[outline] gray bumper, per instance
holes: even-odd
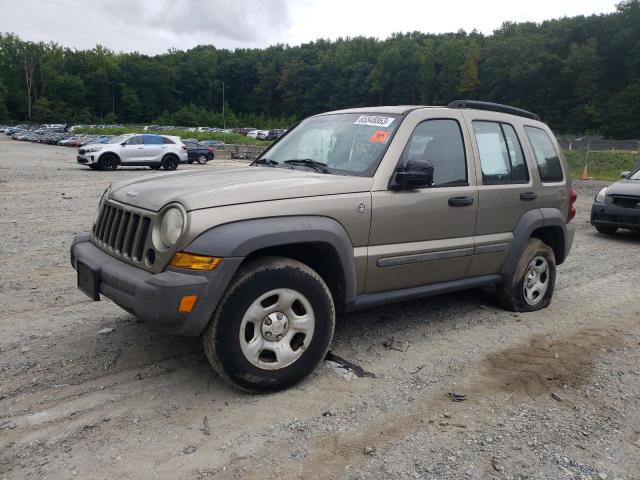
[[[591,216],[591,225],[615,226],[635,230],[640,230],[640,208],[624,208],[616,205],[597,203],[594,202],[592,207]]]
[[[243,258],[225,258],[218,268],[212,272],[191,272],[170,267],[163,272],[155,274],[127,264],[107,254],[91,243],[89,233],[76,235],[71,247],[71,264],[77,270],[78,260],[88,267],[98,279],[99,293],[110,299],[124,309],[134,314],[143,321],[151,323],[163,330],[177,335],[197,336],[204,330],[217,306],[230,280]],[[186,295],[197,295],[198,299],[192,313],[179,313],[178,308],[181,298]]]

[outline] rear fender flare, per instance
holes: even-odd
[[[542,208],[528,211],[521,216],[513,231],[514,238],[507,257],[503,263],[500,272],[503,275],[510,275],[514,273],[519,260],[533,232],[537,229],[543,227],[557,227],[562,229],[562,250],[566,256],[565,245],[567,234],[566,219],[560,210],[553,208]],[[555,259],[559,265],[564,260],[564,257]]]

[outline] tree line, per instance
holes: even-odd
[[[276,45],[261,49],[225,50],[207,44],[185,51],[173,49],[155,56],[136,53],[116,53],[100,45],[91,50],[75,50],[53,43],[23,41],[13,33],[0,34],[0,122],[15,121],[85,123],[145,123],[222,126],[222,92],[224,83],[226,126],[284,127],[310,114],[347,107],[404,104],[441,105],[460,97],[505,103],[539,113],[552,128],[561,132],[597,132],[613,138],[640,138],[640,0],[625,0],[618,4],[614,13],[556,19],[540,23],[505,23],[489,36],[474,32],[431,34],[416,32],[395,34],[384,40],[362,37],[321,40],[296,46]]]

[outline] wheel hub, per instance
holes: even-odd
[[[276,342],[282,339],[287,333],[289,329],[289,318],[283,313],[278,311],[270,314],[262,321],[261,329],[262,335],[267,341]]]

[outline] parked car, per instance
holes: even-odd
[[[615,234],[619,228],[640,231],[640,169],[632,173],[628,171],[621,173],[622,180],[600,190],[594,200],[591,213],[591,223],[598,232],[605,234]]]
[[[186,147],[179,137],[164,135],[142,134],[127,134],[113,138],[105,143],[92,143],[78,148],[77,162],[92,169],[107,170],[114,170],[121,166],[148,166],[153,169],[175,170],[179,163],[188,161]]]
[[[242,389],[252,391],[274,391],[291,385],[308,375],[325,356],[334,332],[336,312],[360,309],[442,293],[495,284],[500,305],[512,311],[534,311],[549,305],[555,288],[556,266],[564,262],[573,242],[573,230],[568,226],[575,214],[575,196],[568,167],[550,129],[534,114],[508,106],[459,100],[446,107],[395,106],[351,109],[310,117],[300,123],[247,168],[196,174],[186,172],[158,179],[124,180],[105,190],[92,231],[76,236],[71,247],[71,262],[77,272],[78,287],[94,301],[104,295],[142,319],[174,334],[201,336],[208,360],[224,380]]]
[[[206,164],[210,160],[214,159],[214,152],[213,148],[194,141],[186,141],[185,139],[184,143],[187,149],[188,158],[187,162],[191,164],[192,163],[196,162],[200,164]]]
[[[269,130],[258,130],[255,138],[256,138],[260,140],[267,140],[267,138],[269,134]]]
[[[286,133],[286,130],[282,129],[271,129],[270,131],[269,129],[264,139],[265,140],[275,140],[279,138]]]
[[[223,141],[217,140],[207,140],[199,142],[203,145],[213,148],[214,153],[216,149],[224,149],[225,144]]]

